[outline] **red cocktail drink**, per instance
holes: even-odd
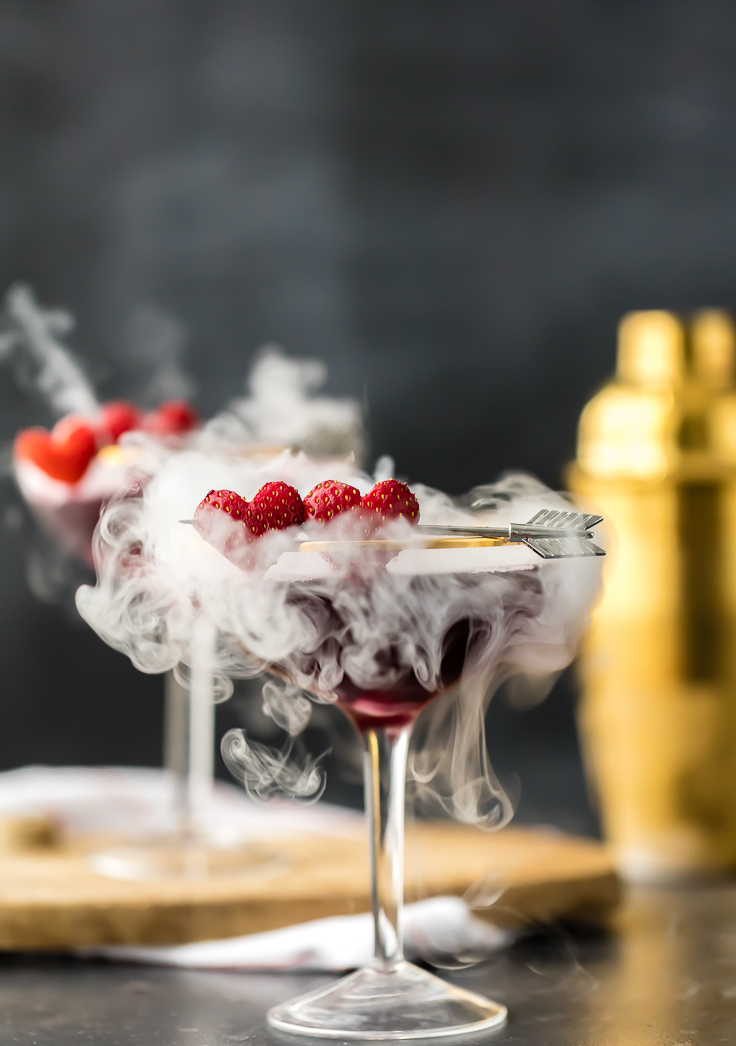
[[[398,669],[395,680],[389,685],[385,683],[374,686],[357,684],[347,670],[329,694],[321,694],[317,691],[318,696],[332,700],[348,717],[360,733],[378,730],[387,730],[395,734],[412,725],[418,716],[430,702],[456,685],[462,676],[471,628],[467,621],[454,625],[441,640],[442,652],[439,672],[435,680],[428,686],[422,683],[413,668]],[[397,662],[396,651],[386,650],[380,659],[385,666]]]

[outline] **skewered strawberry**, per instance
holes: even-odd
[[[419,504],[414,494],[405,483],[394,479],[390,479],[378,483],[361,500],[361,506],[375,516],[380,523],[399,518],[405,518],[409,523],[417,524],[419,517]]]
[[[248,547],[265,532],[266,528],[258,512],[243,498],[232,490],[213,490],[209,491],[194,513],[194,526],[200,536],[224,556],[238,565],[247,566]]]
[[[194,512],[194,526],[200,536],[235,564],[244,569],[252,569],[256,564],[257,558],[254,545],[268,530],[279,530],[302,523],[304,516],[304,507],[297,490],[282,482],[270,482],[260,489],[250,503],[235,492],[228,490],[210,490]]]
[[[395,480],[389,480],[376,484],[370,492],[362,497],[356,488],[339,481],[327,480],[316,485],[305,498],[306,518],[324,524],[332,523],[341,516],[346,535],[351,538],[370,538],[384,523],[393,519],[404,518],[413,523],[417,523],[419,516],[419,506],[416,498],[405,483]]]
[[[361,496],[357,488],[343,482],[332,480],[327,480],[316,485],[304,499],[304,506],[306,513],[306,518],[321,522],[326,522],[358,507],[361,501]]]
[[[304,505],[298,491],[285,483],[279,481],[266,483],[254,497],[252,503],[253,508],[262,515],[266,529],[284,529],[292,525],[301,524],[304,520]]]
[[[270,530],[282,530],[303,524],[305,518],[326,525],[342,521],[348,537],[355,539],[371,538],[384,522],[401,517],[416,524],[419,517],[419,506],[415,496],[404,483],[394,480],[382,481],[362,498],[357,488],[340,481],[328,480],[316,485],[303,502],[296,489],[281,481],[267,483],[259,490],[250,503],[232,490],[210,490],[194,513],[194,526],[205,540],[238,566],[249,569],[256,565],[255,549],[248,547]]]

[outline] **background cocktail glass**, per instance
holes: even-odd
[[[307,448],[319,458],[350,453],[359,458],[363,447],[362,412],[356,401],[317,395],[328,374],[320,361],[289,359],[273,347],[257,355],[247,383],[249,395],[235,399],[200,432],[195,432],[196,414],[178,398],[160,405],[161,398],[187,396],[193,384],[177,367],[182,332],[176,320],[156,314],[139,334],[146,339],[146,357],[159,361],[162,373],[151,378],[159,409],[184,407],[165,420],[154,413],[150,424],[134,404],[117,403],[117,407],[131,407],[124,429],[104,431],[113,441],[96,449],[75,481],[54,478],[15,446],[14,471],[18,489],[58,559],[63,559],[64,591],[54,594],[65,599],[83,578],[74,578],[79,565],[89,568],[93,563],[94,533],[103,508],[109,501],[139,496],[162,463],[182,450],[206,447],[213,459],[269,459],[294,445]],[[227,871],[250,866],[253,856],[211,819],[214,772],[214,634],[202,620],[194,624],[188,643],[189,676],[183,687],[169,670],[164,687],[164,764],[172,784],[173,829],[165,839],[144,840],[93,856],[94,866],[103,874],[128,878]],[[106,404],[100,403],[94,387],[65,344],[64,335],[74,326],[69,315],[39,306],[29,288],[17,286],[9,290],[0,317],[0,355],[16,357],[24,378],[46,400],[52,415],[99,421]]]
[[[139,880],[170,878],[200,878],[211,876],[263,873],[280,866],[284,862],[272,852],[252,843],[245,829],[234,831],[213,816],[215,732],[215,706],[223,697],[217,693],[215,670],[216,630],[202,614],[194,617],[189,638],[186,670],[181,683],[173,671],[167,672],[165,678],[164,737],[164,767],[170,778],[172,789],[172,828],[163,835],[132,840],[94,852],[90,858],[91,865],[99,873],[112,878]],[[223,457],[257,462],[272,459],[289,448],[242,445],[237,448],[229,447]]]

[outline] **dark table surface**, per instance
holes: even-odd
[[[631,889],[610,934],[556,930],[526,939],[492,961],[446,976],[506,1003],[511,1014],[507,1028],[481,1041],[549,1046],[687,1046],[736,1043],[736,885],[723,885],[679,890]],[[133,1046],[228,1046],[239,1042],[255,1046],[288,1041],[272,1035],[264,1025],[265,1012],[271,1004],[327,982],[326,977],[181,971],[107,965],[63,959],[8,957],[0,965],[0,1044]]]

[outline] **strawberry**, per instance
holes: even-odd
[[[69,416],[58,422],[51,432],[39,427],[21,431],[15,438],[14,453],[17,458],[30,461],[52,478],[73,485],[82,478],[97,450],[95,432],[85,419]]]
[[[304,502],[308,519],[324,524],[332,522],[340,516],[347,521],[348,536],[359,538],[370,538],[385,521],[402,517],[415,524],[419,517],[419,505],[414,495],[405,484],[395,480],[384,481],[378,484],[366,495],[362,497],[356,488],[336,480],[328,480],[320,483],[307,495]]]
[[[104,404],[101,408],[97,419],[96,428],[99,444],[116,443],[124,432],[140,428],[143,421],[142,412],[132,403],[125,401],[113,401]]]
[[[403,518],[415,525],[419,519],[419,504],[414,494],[405,483],[394,479],[389,479],[376,484],[369,493],[361,499],[361,507],[371,513],[378,524],[397,518]]]
[[[280,481],[266,483],[253,498],[252,505],[263,517],[265,529],[284,529],[290,526],[303,523],[304,519],[304,505],[298,491],[293,487]]]
[[[261,488],[250,503],[232,490],[210,490],[194,512],[194,527],[202,537],[228,559],[243,569],[251,569],[257,565],[256,550],[247,548],[269,530],[285,528],[303,522],[304,507],[297,491],[283,482],[271,482]]]
[[[194,513],[194,526],[200,536],[227,558],[237,563],[242,560],[248,546],[265,532],[266,528],[258,512],[243,498],[235,492],[228,490],[213,490],[209,491]]]
[[[360,505],[361,497],[360,492],[354,487],[342,482],[333,480],[328,480],[317,484],[304,499],[304,506],[307,518],[320,522],[327,522],[344,512],[356,509]]]
[[[155,411],[148,413],[143,420],[143,428],[148,432],[158,436],[182,435],[194,428],[198,422],[198,415],[192,406],[183,400],[172,400],[160,404]]]

